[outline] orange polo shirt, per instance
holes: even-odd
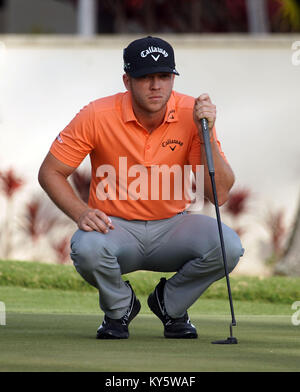
[[[128,91],[93,101],[83,108],[58,136],[52,144],[50,151],[58,160],[72,167],[77,168],[86,156],[90,154],[91,166],[91,181],[88,205],[92,208],[96,208],[111,216],[115,216],[130,220],[152,220],[168,218],[184,210],[189,201],[184,195],[184,165],[191,165],[194,171],[196,166],[201,164],[200,140],[193,119],[194,98],[175,92],[171,93],[163,123],[150,134],[143,127],[137,120],[132,109],[131,95]],[[169,182],[162,172],[168,173],[168,168],[173,168],[175,173],[170,173]],[[219,141],[217,141],[221,152],[224,156]],[[175,177],[180,179],[175,184]],[[182,190],[181,196],[178,187]]]

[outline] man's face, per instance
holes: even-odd
[[[137,107],[145,112],[151,113],[155,113],[165,109],[165,107],[170,97],[173,88],[175,75],[170,73],[156,73],[137,78],[133,78],[126,74],[123,77],[124,83],[127,89],[131,92],[133,101],[133,106]]]

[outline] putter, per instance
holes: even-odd
[[[200,120],[201,122],[204,142],[208,168],[212,187],[214,200],[217,219],[220,240],[224,267],[229,299],[232,320],[230,326],[230,335],[227,339],[214,341],[213,340],[212,344],[236,344],[238,343],[237,339],[233,336],[232,331],[232,327],[236,326],[236,322],[235,318],[232,298],[229,277],[226,255],[223,234],[218,201],[215,182],[215,172],[212,154],[210,142],[210,138],[208,124],[208,122],[206,118]]]

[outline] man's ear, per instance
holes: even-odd
[[[175,74],[172,74],[173,78],[172,83],[172,89],[174,86],[175,78]]]
[[[123,82],[125,86],[125,87],[129,92],[130,88],[130,83],[129,78],[130,78],[128,74],[124,73],[126,74],[123,74]]]

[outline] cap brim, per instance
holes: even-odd
[[[134,71],[130,72],[128,72],[129,75],[133,77],[141,77],[149,74],[160,73],[160,72],[171,73],[179,76],[179,74],[175,68],[165,67],[150,67],[152,68],[147,68]]]

